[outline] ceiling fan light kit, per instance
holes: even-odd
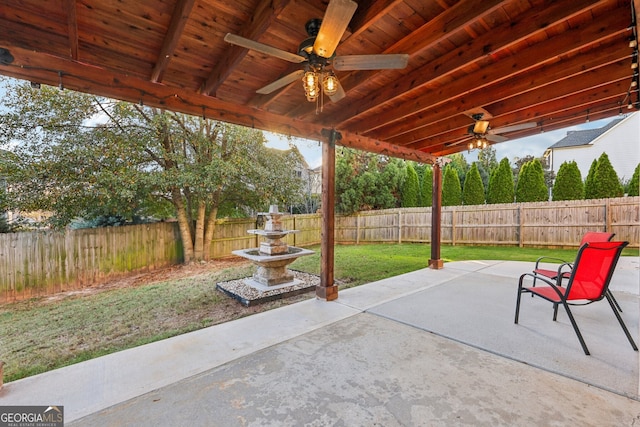
[[[236,35],[230,33],[225,36],[224,40],[231,44],[250,49],[281,59],[294,63],[304,64],[304,69],[292,72],[257,90],[256,93],[265,95],[287,86],[302,77],[304,93],[307,101],[316,102],[321,94],[327,95],[334,103],[345,97],[346,93],[332,69],[340,71],[399,69],[407,67],[409,58],[408,54],[383,54],[335,56],[335,51],[343,36],[353,16],[358,5],[352,0],[330,0],[323,19],[311,19],[305,24],[305,29],[309,37],[302,41],[298,48],[299,53],[295,54]]]

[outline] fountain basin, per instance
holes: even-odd
[[[290,286],[296,283],[293,276],[286,267],[299,257],[313,254],[315,252],[310,250],[291,246],[288,246],[285,253],[277,254],[266,254],[258,248],[245,249],[232,251],[233,254],[250,260],[258,267],[252,278],[244,280],[246,283],[261,290],[268,289],[274,289],[280,286]]]

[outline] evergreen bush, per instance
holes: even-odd
[[[513,173],[508,159],[505,157],[500,162],[497,168],[490,174],[489,185],[487,192],[487,203],[491,204],[506,203],[514,203],[514,184]]]
[[[433,169],[430,165],[424,168],[424,173],[422,178],[420,195],[421,193],[421,206],[430,207],[432,206],[433,193]]]
[[[604,198],[619,197],[623,196],[624,191],[619,179],[608,158],[607,154],[603,152],[597,161],[597,165],[594,176],[592,198]]]
[[[580,172],[576,162],[574,161],[561,163],[553,188],[552,195],[554,201],[567,200],[581,200],[584,196],[584,186]]]
[[[524,164],[521,169],[518,178],[518,182],[516,188],[516,202],[529,202],[544,201],[548,200],[548,189],[545,183],[544,172],[541,163],[537,158]]]
[[[447,166],[444,171],[442,195],[442,206],[456,206],[461,205],[462,201],[460,180],[456,168]]]
[[[408,164],[406,170],[406,178],[402,190],[402,207],[417,207],[419,199],[419,187],[418,176],[412,164]]]
[[[481,176],[476,163],[474,162],[466,175],[465,179],[464,188],[462,194],[462,200],[464,205],[477,205],[484,204],[485,200],[485,191]]]

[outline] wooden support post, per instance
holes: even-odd
[[[322,142],[322,221],[321,244],[321,262],[320,283],[316,288],[316,296],[327,301],[331,301],[338,298],[338,288],[334,283],[334,268],[335,220],[334,216],[335,198],[335,144],[341,137],[340,133],[335,130],[323,129],[322,134],[326,139]]]
[[[443,262],[440,256],[441,234],[441,204],[442,182],[442,175],[441,162],[437,161],[433,165],[433,178],[432,201],[431,241],[431,259],[429,259],[429,267],[433,269],[439,269],[443,268]]]

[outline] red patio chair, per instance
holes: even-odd
[[[541,275],[553,280],[556,280],[560,270],[553,270],[540,268],[539,265],[541,262],[558,261],[564,265],[572,266],[570,265],[572,264],[562,259],[544,256],[537,259],[533,272],[537,275]],[[580,247],[589,242],[602,242],[611,241],[615,234],[616,233],[600,232],[586,232],[584,235],[580,243]],[[617,301],[611,292],[609,291],[611,297],[617,309],[621,312],[623,311]],[[566,271],[562,274],[564,278],[568,279],[570,275],[571,271]],[[535,278],[532,285],[535,286]]]
[[[553,303],[554,307],[554,313],[553,320],[556,321],[558,305],[563,305],[575,332],[586,355],[590,354],[571,311],[569,305],[586,305],[606,298],[634,350],[639,351],[623,320],[617,310],[608,289],[609,284],[621,252],[628,242],[590,242],[584,244],[579,250],[565,287],[562,286],[562,282],[565,277],[562,271],[554,281],[544,276],[533,273],[525,273],[520,276],[515,314],[515,323],[518,323],[521,298],[523,293],[530,293]],[[530,287],[524,287],[524,280],[528,277],[545,282],[546,286]]]

